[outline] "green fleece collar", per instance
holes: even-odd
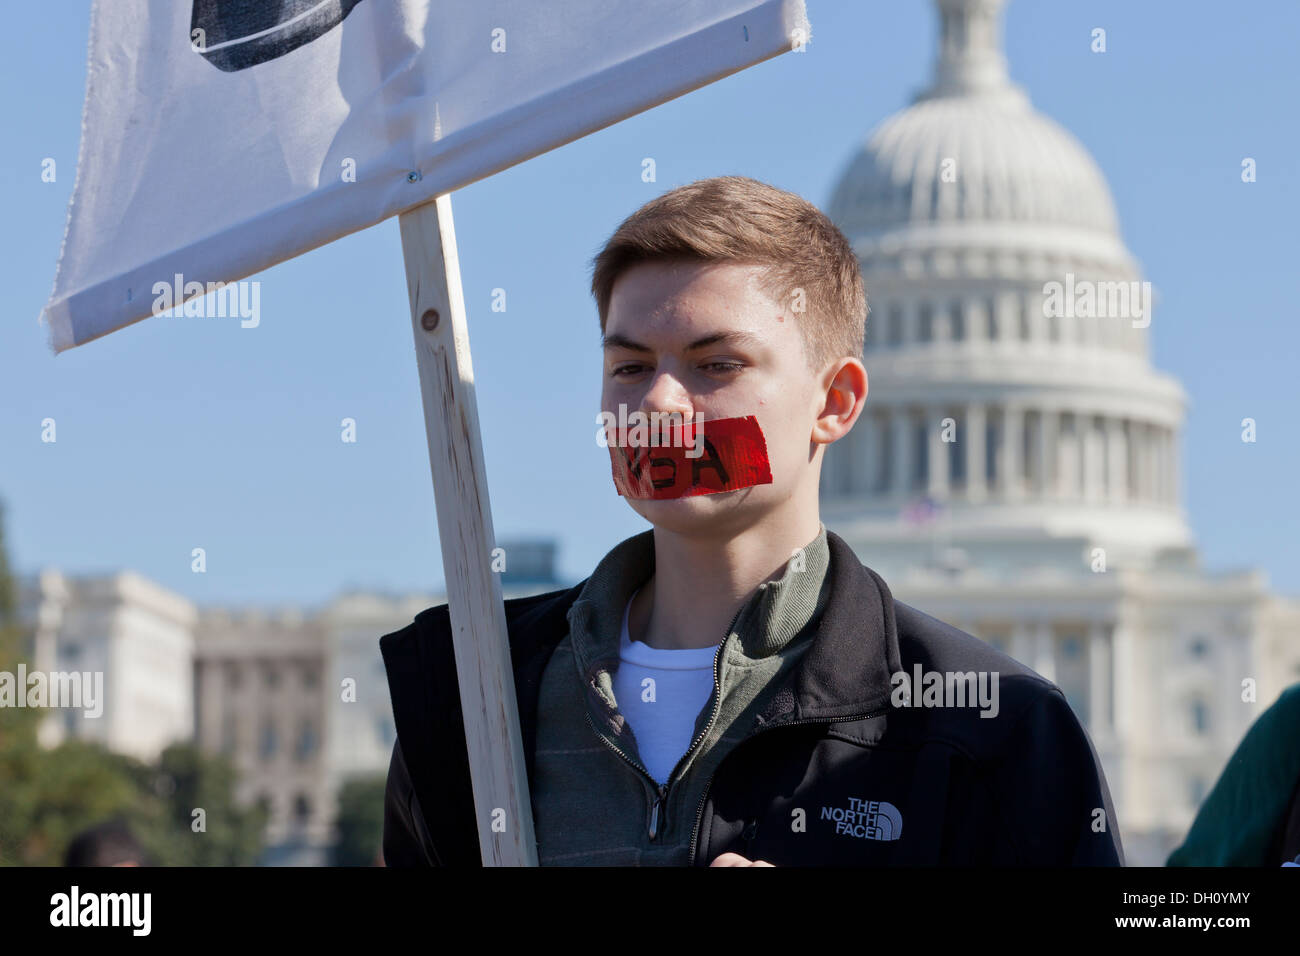
[[[734,618],[728,634],[719,637],[720,642],[734,636],[744,656],[756,660],[779,652],[821,612],[828,598],[829,549],[825,524],[820,522],[818,536],[788,561],[781,579],[760,584]],[[618,662],[623,614],[629,599],[654,574],[654,530],[647,530],[621,542],[601,560],[568,612],[571,639],[580,672],[589,675],[596,665]]]

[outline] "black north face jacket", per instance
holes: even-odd
[[[748,734],[720,763],[708,785],[692,842],[692,864],[703,867],[728,850],[777,865],[1123,865],[1122,847],[1108,787],[1089,738],[1055,685],[974,637],[893,599],[883,580],[861,562],[841,538],[829,531],[831,594],[807,651]],[[381,638],[397,734],[386,789],[383,848],[387,866],[481,866],[448,608],[444,605],[421,612],[409,626]],[[533,780],[538,690],[549,655],[568,632],[567,610],[582,590],[582,586],[504,602],[528,775]],[[922,688],[914,687],[907,707],[891,678],[900,671],[914,677],[916,664],[925,672],[998,674],[998,714],[982,718],[978,706],[922,706]]]

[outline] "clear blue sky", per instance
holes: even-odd
[[[0,39],[0,202],[0,265],[7,295],[0,338],[0,497],[7,503],[10,553],[20,573],[51,565],[75,574],[129,568],[201,602],[317,603],[344,587],[431,591],[443,580],[396,220],[392,220],[262,273],[260,328],[151,319],[54,358],[35,319],[51,288],[77,156],[89,3],[62,0],[55,4],[7,4]],[[1159,293],[1153,348],[1155,364],[1180,378],[1193,400],[1182,449],[1185,500],[1208,567],[1262,567],[1283,593],[1300,593],[1295,474],[1300,463],[1297,390],[1296,228],[1300,223],[1299,4],[1281,0],[1234,9],[1217,2],[1013,0],[1007,8],[1006,44],[1013,78],[1027,88],[1036,106],[1072,130],[1096,157],[1115,194],[1124,238]],[[743,173],[795,191],[823,206],[853,149],[881,119],[903,106],[930,75],[936,32],[932,3],[808,1],[815,38],[804,55],[786,55],[453,194],[496,535],[548,535],[560,540],[562,574],[576,581],[618,540],[646,527],[613,491],[606,453],[592,441],[599,391],[597,318],[587,290],[589,260],[619,220],[648,198],[681,183],[716,174]],[[1259,443],[1241,443],[1238,422],[1247,415],[1259,421]],[[1091,54],[1088,34],[1097,25],[1107,29],[1109,52]],[[208,573],[190,573],[190,549],[207,548]],[[1239,182],[1243,156],[1258,160],[1258,183]],[[343,417],[358,420],[358,444],[338,440]],[[40,421],[57,419],[58,444],[40,442]],[[40,182],[44,157],[58,160],[57,183]],[[658,183],[641,182],[641,159],[657,161]],[[506,313],[488,308],[495,287],[507,289]]]

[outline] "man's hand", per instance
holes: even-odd
[[[710,864],[710,867],[727,866],[758,866],[771,867],[775,865],[764,861],[751,861],[739,854],[732,852],[728,852],[720,855]]]

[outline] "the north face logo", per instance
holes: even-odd
[[[865,839],[885,841],[897,840],[901,835],[902,821],[901,814],[896,807],[887,802],[862,800],[857,798],[848,798],[848,808],[822,807],[821,819],[834,821],[836,833]]]

